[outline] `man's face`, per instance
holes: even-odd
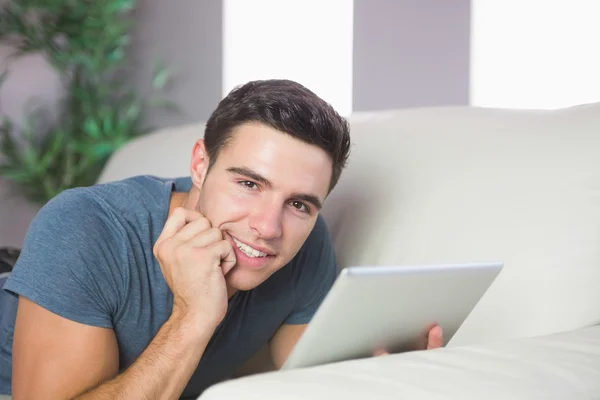
[[[213,227],[219,227],[224,233],[224,238],[232,244],[238,262],[226,277],[227,285],[238,290],[248,290],[257,286],[286,264],[296,255],[314,226],[320,207],[328,192],[332,169],[332,163],[326,152],[316,146],[308,144],[267,126],[256,123],[247,123],[237,128],[228,144],[220,150],[216,161],[198,188],[200,192],[197,208],[211,223]],[[191,167],[194,175],[194,160],[199,160],[198,153],[204,153],[203,141],[199,141],[195,149]],[[196,172],[203,177],[208,161],[207,157],[204,162],[196,165]]]

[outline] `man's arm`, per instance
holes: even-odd
[[[307,324],[283,324],[277,331],[271,340],[270,347],[273,365],[276,369],[280,369],[283,365],[294,347],[307,327]]]
[[[18,306],[13,349],[13,371],[12,390],[14,400],[34,398],[57,399],[122,399],[179,398],[196,367],[212,334],[212,329],[199,329],[198,319],[175,310],[143,353],[124,373],[117,375],[119,363],[117,342],[114,333],[111,329],[87,326],[56,315],[25,298],[20,297]]]
[[[19,297],[13,344],[13,356],[12,391],[14,400],[38,398],[71,398],[82,391],[117,375],[118,369],[118,353],[116,339],[112,330],[80,324],[54,314],[24,297]]]
[[[236,263],[232,247],[218,228],[211,228],[209,221],[196,211],[178,208],[169,216],[153,249],[166,282],[173,294],[173,305],[171,315],[144,351],[123,374],[115,376],[118,371],[118,348],[114,333],[111,329],[87,326],[62,317],[21,296],[18,305],[13,344],[13,395],[16,400],[28,398],[62,399],[66,398],[97,399],[175,399],[179,398],[196,367],[214,331],[227,313],[227,290],[225,275]],[[90,298],[85,299],[86,289],[71,297],[63,285],[63,293],[51,293],[58,298],[67,296],[71,301],[64,302],[75,309],[83,304],[87,313],[96,312],[99,317],[110,321],[108,316],[93,309],[94,301]],[[65,266],[60,260],[55,260],[50,265]],[[13,280],[13,287],[28,288]],[[39,259],[29,265],[41,267]],[[103,255],[90,253],[99,261]],[[98,243],[88,239],[85,243]]]

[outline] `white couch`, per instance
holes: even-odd
[[[443,263],[501,260],[506,264],[502,273],[445,349],[341,363],[296,371],[262,373],[214,385],[200,397],[204,400],[247,399],[462,399],[502,398],[519,399],[600,399],[600,103],[552,111],[501,110],[464,107],[427,108],[356,114],[351,117],[353,145],[349,166],[322,210],[332,233],[341,268],[350,265]],[[142,173],[164,176],[186,175],[193,142],[203,134],[203,124],[167,129],[131,142],[112,158],[101,177],[102,182]]]

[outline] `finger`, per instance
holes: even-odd
[[[183,242],[188,241],[200,235],[207,230],[211,229],[211,223],[206,217],[202,216],[188,223],[179,230],[173,237],[175,239]]]
[[[437,323],[433,322],[426,326],[424,330],[419,334],[412,346],[410,346],[410,350],[418,350],[416,351],[426,350],[428,347],[429,338],[429,334],[432,329],[437,326]]]
[[[443,333],[442,328],[438,325],[437,325],[429,331],[427,347],[428,350],[439,348],[443,346]]]
[[[210,228],[206,230],[197,234],[185,242],[185,244],[195,247],[207,247],[222,240],[223,240],[223,234],[221,230],[217,228]]]
[[[213,250],[218,257],[219,264],[223,271],[223,274],[226,275],[235,265],[237,260],[236,259],[234,251],[230,243],[226,240],[222,240],[212,244],[208,248]]]
[[[158,242],[171,237],[174,235],[187,224],[199,218],[203,218],[202,214],[194,210],[189,210],[182,207],[177,207],[167,219],[164,226],[160,236],[157,241]]]
[[[430,327],[420,333],[417,338],[413,346],[412,347],[413,350],[423,350],[427,348],[428,340],[428,336],[430,331]]]
[[[379,357],[391,355],[386,351],[381,349],[377,349],[374,353],[374,357]]]

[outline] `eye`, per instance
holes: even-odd
[[[308,206],[307,206],[303,203],[299,201],[291,201],[289,204],[296,209],[300,211],[305,213],[309,213],[310,210]]]
[[[257,184],[255,182],[249,181],[245,180],[247,181],[241,181],[238,183],[242,185],[249,189],[254,189],[258,188]]]

